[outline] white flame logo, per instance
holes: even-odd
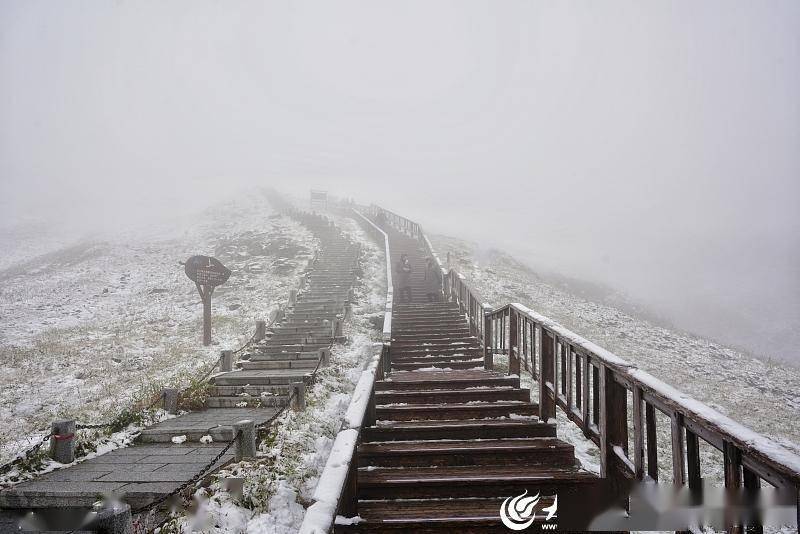
[[[530,497],[526,497],[527,489],[522,495],[505,499],[500,508],[500,514],[503,524],[510,529],[514,531],[519,531],[529,528],[536,518],[535,509],[540,499],[540,494]],[[542,510],[547,513],[545,520],[548,521],[556,515],[557,509],[557,496],[555,496],[553,504]]]
[[[535,507],[539,500],[539,493],[532,497],[525,497],[527,490],[522,494],[512,498],[506,498],[500,508],[501,519],[504,525],[510,529],[516,531],[524,530],[530,526],[535,519]]]

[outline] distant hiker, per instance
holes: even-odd
[[[382,228],[384,227],[386,222],[386,218],[384,213],[383,211],[379,211],[376,217],[376,222],[378,226]]]
[[[436,302],[441,292],[441,275],[440,270],[435,260],[431,257],[426,257],[426,267],[424,279],[425,283],[426,293],[429,302]]]
[[[412,268],[408,258],[407,254],[402,254],[400,259],[396,266],[397,282],[399,289],[399,301],[403,301],[411,303],[412,299],[411,288],[411,278]]]

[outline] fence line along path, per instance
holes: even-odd
[[[32,524],[55,531],[69,531],[79,526],[88,509],[99,500],[115,495],[126,504],[127,523],[152,525],[164,518],[163,510],[172,497],[184,490],[191,491],[194,483],[238,457],[255,456],[257,431],[264,430],[288,406],[303,410],[305,388],[319,368],[329,362],[331,345],[342,336],[342,323],[348,313],[359,267],[360,245],[350,240],[329,218],[293,210],[285,210],[309,229],[319,241],[319,248],[295,289],[291,290],[286,308],[279,311],[269,329],[262,323],[236,363],[234,351],[224,351],[220,360],[221,372],[210,378],[203,409],[160,422],[143,430],[132,445],[38,477],[0,492],[0,531],[19,531],[19,519],[27,514]],[[176,411],[178,391],[167,390],[165,404]],[[86,531],[127,532],[123,530],[105,530],[99,522],[84,527]]]

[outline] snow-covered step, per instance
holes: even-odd
[[[284,384],[291,384],[303,381],[305,377],[310,375],[310,370],[307,371],[298,369],[285,369],[283,370],[247,370],[235,371],[214,377],[211,382],[216,385],[261,385]]]
[[[451,360],[445,357],[431,358],[430,361],[420,362],[421,361],[405,363],[392,361],[391,366],[392,370],[406,371],[435,369],[435,368],[452,370],[461,369],[472,369],[481,368],[485,365],[483,359],[467,360]]]
[[[463,371],[440,372],[434,371],[419,371],[400,373],[392,373],[388,379],[376,382],[376,391],[391,390],[420,390],[443,389],[453,389],[479,387],[508,386],[518,388],[520,384],[519,376],[504,375],[496,372],[467,370]]]
[[[312,370],[317,366],[318,360],[304,359],[287,359],[285,360],[262,360],[244,361],[240,362],[240,365],[243,370],[264,370],[287,369],[310,369]]]
[[[206,408],[244,408],[248,407],[257,408],[279,408],[285,406],[288,402],[288,395],[269,395],[267,396],[254,396],[250,397],[230,396],[219,396],[209,397],[206,401]]]

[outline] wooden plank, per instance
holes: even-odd
[[[686,447],[687,477],[689,488],[693,490],[700,489],[702,485],[701,468],[699,446],[699,438],[692,430],[685,429],[686,439]]]
[[[673,483],[677,485],[685,485],[685,462],[684,458],[685,446],[685,431],[682,420],[683,416],[675,411],[671,417],[671,445],[673,473]]]
[[[645,423],[646,439],[647,461],[647,471],[650,478],[656,481],[658,480],[658,456],[657,433],[655,409],[651,404],[645,402]]]
[[[573,405],[573,393],[574,387],[573,374],[574,376],[573,368],[574,354],[570,345],[567,345],[566,369],[565,374],[567,378],[566,403],[569,408],[566,412],[571,412]]]
[[[584,425],[584,431],[590,425],[589,414],[589,400],[590,396],[589,385],[589,369],[588,356],[584,354],[581,354],[582,382],[581,386],[582,394],[582,402],[581,406],[582,418]]]
[[[635,469],[635,478],[641,481],[644,477],[644,432],[643,428],[642,399],[642,395],[641,388],[634,387],[633,392],[633,412],[634,450],[634,456],[633,460]]]
[[[726,488],[739,488],[742,484],[742,473],[741,452],[736,446],[731,443],[726,441],[723,448],[724,468],[724,479]]]
[[[493,349],[494,347],[492,333],[492,319],[491,315],[486,315],[484,318],[484,365],[485,369],[489,370],[493,369]]]
[[[520,359],[519,350],[518,327],[518,315],[515,310],[509,309],[509,374],[516,375],[520,375]]]
[[[570,349],[569,345],[562,340],[561,346],[560,359],[561,357],[560,366],[560,381],[561,383],[560,392],[562,395],[566,395],[567,387],[567,380],[568,376],[567,371],[567,362],[568,356]]]
[[[608,478],[613,492],[622,496],[625,482],[627,478],[624,471],[625,462],[616,459],[615,448],[621,449],[623,455],[627,457],[627,413],[626,390],[617,384],[614,379],[613,371],[605,366],[600,366],[599,371],[600,426],[599,424],[601,463],[601,477]]]
[[[741,451],[732,443],[725,441],[723,445],[724,473],[725,488],[734,494],[742,486],[742,470]],[[731,534],[740,534],[743,530],[741,525],[736,517],[732,514],[726,514],[725,520],[727,532]]]
[[[555,399],[550,397],[546,385],[548,381],[552,380],[552,370],[553,364],[555,339],[550,336],[546,330],[540,328],[539,342],[540,346],[540,398],[539,402],[540,414],[540,419],[545,422],[555,417]]]
[[[598,367],[590,364],[590,368],[592,372],[593,389],[592,402],[592,424],[599,427],[600,419],[600,373]]]

